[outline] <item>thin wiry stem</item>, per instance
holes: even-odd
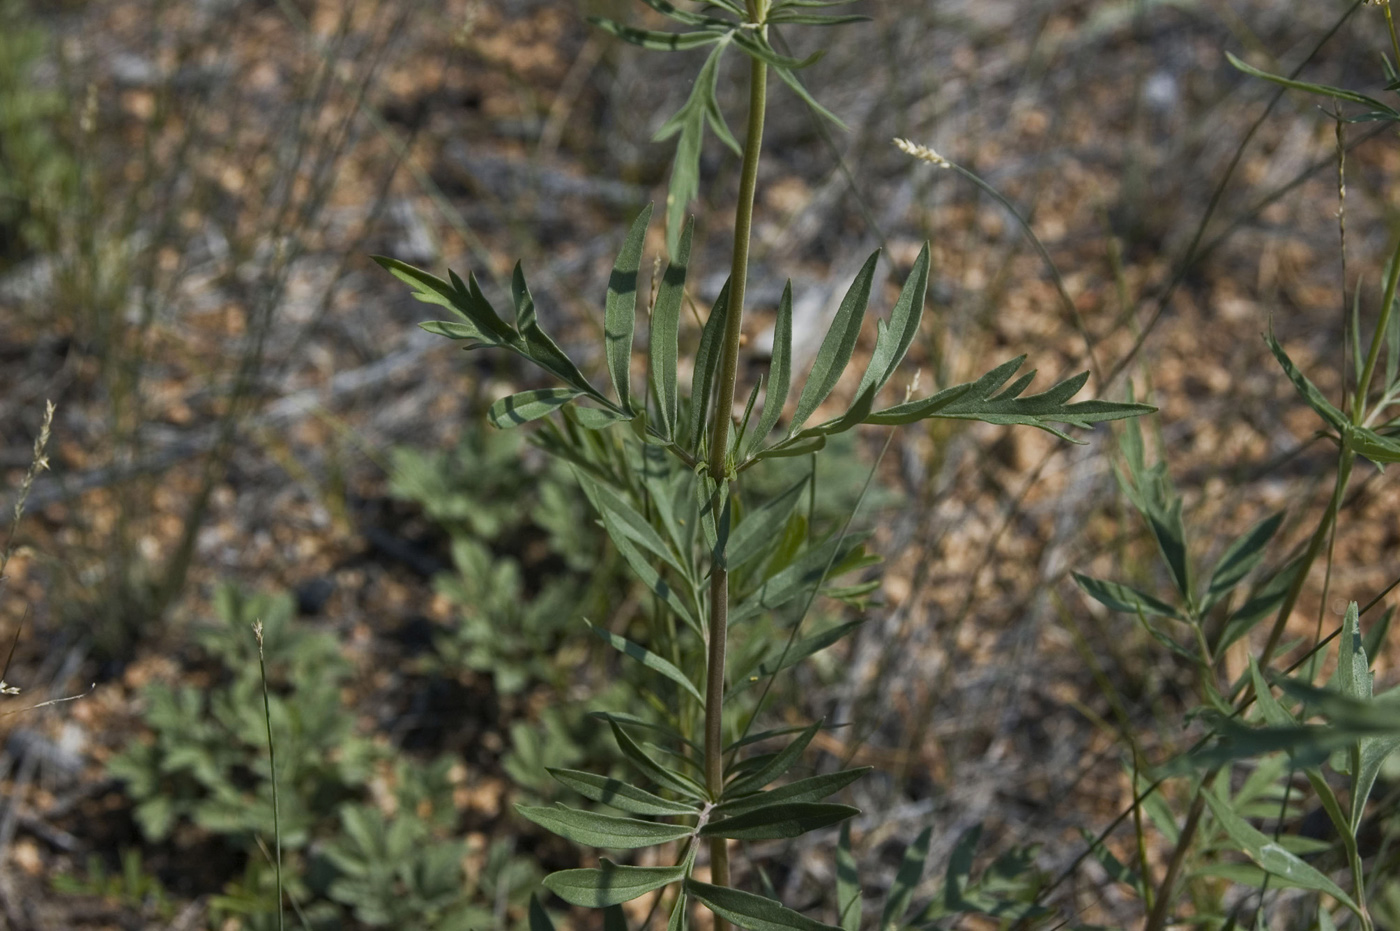
[[[279,931],[283,931],[285,918],[282,906],[283,887],[282,868],[282,849],[280,833],[280,805],[275,758],[275,743],[273,739],[265,659],[263,645],[263,626],[260,620],[254,623],[253,628],[258,647],[258,654],[263,697],[265,723],[268,741],[272,796],[275,852],[275,880],[278,900],[277,913]]]

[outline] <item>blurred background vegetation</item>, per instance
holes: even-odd
[[[13,706],[94,689],[78,701],[0,719],[0,913],[11,928],[273,927],[267,785],[251,621],[267,624],[293,897],[310,927],[513,927],[541,870],[572,865],[572,851],[512,816],[508,801],[552,796],[542,765],[609,765],[608,745],[585,711],[606,692],[628,689],[578,619],[585,614],[625,625],[633,593],[567,476],[483,423],[482,410],[525,378],[507,359],[459,354],[413,326],[424,314],[366,255],[474,271],[493,295],[521,257],[549,328],[592,346],[607,272],[626,219],[665,190],[667,148],[649,139],[688,92],[683,71],[588,29],[584,15],[639,16],[624,0],[473,2],[270,0],[0,0],[0,492],[17,489],[48,398],[57,404],[48,472],[35,484],[0,598],[0,641],[19,636],[6,680],[25,690]],[[1151,429],[1211,559],[1240,530],[1285,505],[1284,543],[1302,540],[1326,498],[1329,457],[1259,336],[1271,324],[1299,362],[1341,357],[1344,279],[1373,300],[1396,214],[1397,149],[1347,128],[1346,269],[1339,260],[1334,123],[1307,96],[1275,95],[1225,64],[1226,49],[1328,83],[1363,85],[1380,50],[1369,10],[1352,16],[1314,51],[1348,5],[1130,0],[870,0],[871,23],[847,31],[806,80],[851,129],[843,135],[793,107],[772,112],[752,282],[755,352],[785,278],[795,279],[799,346],[857,270],[840,263],[883,245],[890,292],[926,237],[934,243],[930,311],[915,350],[925,384],[957,382],[1024,351],[1049,379],[1090,368],[1096,396],[1122,396],[1128,382],[1163,411]],[[942,863],[967,827],[985,822],[992,851],[1036,843],[1038,867],[1055,874],[1130,797],[1113,719],[1132,723],[1147,753],[1165,754],[1183,738],[1165,727],[1193,679],[1130,618],[1103,613],[1067,581],[1070,569],[1159,587],[1152,547],[1113,480],[1110,430],[1075,448],[1038,433],[937,423],[897,435],[862,515],[889,567],[849,653],[810,665],[790,681],[792,724],[824,716],[850,725],[817,738],[823,753],[878,769],[858,786],[857,850],[892,873],[900,848],[932,818],[932,863]],[[1333,600],[1364,600],[1393,581],[1400,554],[1394,474],[1360,478],[1330,568]],[[718,145],[705,152],[697,244],[698,298],[711,301],[723,280],[736,158]],[[1064,274],[1082,329],[1006,209],[956,177],[900,156],[892,135],[927,144],[990,180],[1026,215]],[[861,436],[821,476],[815,519],[836,522],[848,511],[883,438]],[[775,849],[773,881],[790,903],[822,899],[830,857],[805,841]],[[1126,919],[1111,881],[1092,863],[1059,892],[1056,907],[1107,924]],[[1318,576],[1298,608],[1299,634],[1339,612]]]

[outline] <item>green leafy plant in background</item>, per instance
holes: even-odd
[[[173,919],[176,911],[174,903],[164,887],[145,867],[140,850],[129,849],[121,851],[118,871],[111,872],[100,856],[90,855],[87,860],[85,877],[61,874],[53,877],[51,882],[53,889],[63,895],[101,898],[135,910],[152,919],[167,923]]]
[[[832,118],[805,90],[796,74],[820,56],[795,59],[777,51],[778,31],[789,26],[837,26],[862,17],[821,11],[842,0],[714,0],[690,10],[662,0],[646,0],[646,5],[683,28],[668,33],[598,19],[600,27],[629,42],[659,50],[710,49],[689,101],[659,134],[679,139],[666,212],[670,260],[656,285],[644,377],[634,377],[633,349],[642,257],[651,208],[644,209],[629,229],[608,283],[603,318],[608,387],[598,388],[542,329],[523,268],[517,264],[510,285],[511,321],[500,316],[473,276],[442,279],[391,258],[378,260],[420,300],[451,310],[453,318],[422,325],[441,336],[516,353],[551,377],[553,384],[501,398],[489,409],[489,421],[504,428],[541,420],[538,445],[571,467],[618,554],[648,594],[644,622],[619,631],[608,616],[589,618],[600,637],[627,658],[658,720],[620,711],[600,712],[634,776],[623,779],[577,770],[553,769],[554,777],[581,796],[622,813],[567,807],[520,806],[521,815],[582,846],[616,851],[661,846],[661,865],[630,865],[603,859],[600,867],[555,872],[544,880],[549,890],[573,905],[604,909],[610,927],[626,927],[620,904],[653,892],[672,929],[685,926],[691,901],[709,909],[720,931],[731,923],[757,930],[830,928],[763,895],[733,887],[729,862],[730,842],[790,838],[843,822],[857,809],[824,801],[862,775],[862,769],[820,774],[782,784],[824,723],[756,731],[775,674],[840,640],[852,623],[808,632],[802,623],[820,593],[855,600],[870,592],[870,579],[843,588],[832,581],[871,565],[864,534],[849,532],[850,519],[818,536],[799,506],[811,474],[763,500],[747,493],[749,472],[772,460],[819,455],[831,439],[863,424],[894,426],[940,417],[1037,426],[1063,436],[1061,428],[1131,417],[1151,409],[1131,402],[1071,401],[1088,376],[1069,379],[1040,394],[1024,395],[1035,373],[1015,377],[1024,359],[1014,359],[970,383],[881,407],[881,395],[919,331],[931,263],[927,246],[919,255],[887,320],[879,321],[874,349],[852,399],[838,415],[819,418],[850,364],[876,280],[878,253],[868,259],[849,288],[806,378],[793,371],[791,284],[778,304],[772,363],[734,418],[740,339],[746,300],[749,247],[770,71],[820,116]],[[706,125],[743,155],[730,275],[698,335],[688,397],[679,385],[679,344],[694,228],[683,216],[698,187],[698,155]],[[748,64],[749,111],[742,145],[728,131],[714,92],[724,53],[734,52]],[[528,916],[532,929],[551,926],[537,902]],[[695,874],[702,847],[708,851],[708,879]],[[783,421],[795,386],[795,411]]]
[[[1205,738],[1165,767],[1147,767],[1133,744],[1134,785],[1143,776],[1152,782],[1135,798],[1132,810],[1141,862],[1125,867],[1094,838],[1090,849],[1112,876],[1136,891],[1148,909],[1148,931],[1182,921],[1183,899],[1189,901],[1191,921],[1210,927],[1265,926],[1265,898],[1271,891],[1299,889],[1318,894],[1300,928],[1387,927],[1400,917],[1400,884],[1395,883],[1396,858],[1385,843],[1377,853],[1362,850],[1369,802],[1387,769],[1394,777],[1400,745],[1400,688],[1374,695],[1371,661],[1392,626],[1393,605],[1363,630],[1361,619],[1381,604],[1389,588],[1360,605],[1350,600],[1341,625],[1324,639],[1319,616],[1318,635],[1303,656],[1281,670],[1274,664],[1305,644],[1283,640],[1312,567],[1327,559],[1358,458],[1380,469],[1400,461],[1400,313],[1396,309],[1400,254],[1398,243],[1387,264],[1376,321],[1363,348],[1360,287],[1347,322],[1350,382],[1341,404],[1334,404],[1295,364],[1271,330],[1264,337],[1284,376],[1320,420],[1320,434],[1338,448],[1331,494],[1318,524],[1294,552],[1269,560],[1269,549],[1286,515],[1271,514],[1225,546],[1204,580],[1197,575],[1201,555],[1188,539],[1181,496],[1172,488],[1165,461],[1147,466],[1142,433],[1135,422],[1123,432],[1120,484],[1153,538],[1172,592],[1157,596],[1133,585],[1075,574],[1082,590],[1107,608],[1134,616],[1155,640],[1191,666],[1201,704],[1187,714],[1211,725]],[[1358,116],[1336,115],[1339,145],[1347,121],[1400,121],[1400,110],[1365,94],[1266,73],[1230,56],[1235,68],[1284,88],[1364,108]],[[1230,680],[1224,654],[1257,628],[1268,631],[1242,676]],[[1169,841],[1171,854],[1157,881],[1149,880],[1144,825],[1150,823]],[[1187,809],[1180,821],[1163,797],[1162,787],[1179,780],[1186,786]],[[1222,881],[1259,890],[1251,920],[1245,902],[1225,896]],[[1303,833],[1303,817],[1313,808],[1326,818],[1328,830]],[[1400,50],[1388,3],[1383,3],[1393,54],[1400,61]],[[1394,64],[1383,58],[1387,92],[1400,90]],[[1319,682],[1329,644],[1337,640],[1333,673]],[[1391,839],[1400,834],[1400,824],[1391,816],[1378,816]],[[1391,790],[1377,812],[1394,812],[1396,796]]]
[[[535,878],[525,865],[496,871],[509,885],[468,884],[462,868],[467,846],[455,837],[458,828],[449,757],[421,763],[400,757],[390,767],[387,748],[357,731],[356,717],[341,695],[351,672],[334,637],[298,625],[290,596],[245,595],[228,585],[216,594],[220,621],[196,637],[207,656],[210,687],[149,685],[143,694],[150,742],[136,742],[109,762],[109,774],[121,780],[135,803],[135,819],[149,843],[166,843],[181,825],[197,827],[247,858],[246,873],[210,902],[213,915],[236,916],[249,928],[275,928],[280,904],[267,838],[277,836],[289,856],[285,890],[304,919],[314,927],[341,928],[349,915],[369,927],[480,928],[492,924],[493,900],[509,901]],[[393,817],[369,799],[369,784],[381,772],[392,787]],[[269,681],[268,715],[264,718],[258,648],[250,630],[260,619]],[[277,764],[278,811],[274,821],[273,786],[267,762],[267,720],[271,721]],[[87,885],[106,881],[89,871]]]

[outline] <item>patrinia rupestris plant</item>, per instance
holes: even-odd
[[[548,876],[544,885],[570,904],[608,910],[609,927],[625,927],[619,904],[653,892],[667,909],[669,929],[685,927],[689,900],[707,907],[721,931],[731,923],[757,930],[829,928],[766,897],[730,886],[729,841],[790,838],[847,820],[857,809],[824,801],[862,775],[858,768],[771,786],[797,764],[821,725],[752,732],[762,704],[748,688],[841,639],[854,623],[800,636],[800,625],[817,593],[849,597],[861,588],[830,588],[828,581],[870,563],[859,536],[841,529],[816,539],[801,510],[805,478],[766,501],[739,494],[747,471],[766,460],[820,453],[830,437],[863,424],[894,426],[939,417],[1036,426],[1066,436],[1055,424],[1079,427],[1151,411],[1146,405],[1092,400],[1070,403],[1089,376],[1071,377],[1040,394],[1023,396],[1035,372],[1015,377],[1025,357],[1002,364],[975,381],[881,407],[880,399],[920,328],[931,263],[927,245],[917,257],[888,319],[878,321],[875,345],[848,407],[812,425],[852,360],[876,276],[878,253],[867,259],[843,299],[805,379],[794,378],[792,284],[778,304],[771,366],[734,417],[751,229],[770,71],[821,117],[836,120],[805,91],[796,73],[820,56],[797,60],[775,51],[779,27],[853,24],[864,17],[820,12],[847,0],[712,0],[685,10],[662,0],[643,0],[649,8],[683,27],[679,32],[652,31],[599,19],[596,25],[628,42],[658,50],[709,49],[688,101],[657,135],[678,138],[666,214],[669,258],[651,306],[644,394],[633,368],[639,277],[651,207],[642,210],[627,233],[609,281],[603,316],[608,387],[599,389],[541,328],[522,267],[517,264],[510,284],[513,323],[501,318],[472,276],[442,279],[387,257],[377,260],[423,301],[445,306],[455,319],[422,324],[432,333],[517,353],[552,376],[557,384],[504,397],[491,406],[488,419],[499,428],[544,421],[535,439],[544,449],[570,463],[619,554],[651,595],[638,642],[602,624],[592,630],[635,663],[634,674],[652,697],[649,709],[602,713],[636,782],[578,771],[551,771],[561,784],[626,816],[562,807],[520,807],[521,815],[580,845],[611,850],[668,846],[667,866],[629,866],[602,859],[600,868],[568,870]],[[730,275],[700,331],[688,395],[678,385],[678,350],[693,232],[683,216],[699,184],[699,154],[706,125],[742,157]],[[749,108],[742,146],[729,132],[716,97],[718,73],[727,52],[748,65]],[[774,615],[790,624],[786,639],[762,640]],[[708,847],[709,882],[693,875],[701,847]],[[731,644],[743,647],[740,669],[726,662]],[[794,412],[780,428],[793,388],[798,386]],[[530,923],[548,926],[544,910],[535,908]],[[753,747],[777,741],[777,751],[755,754]]]

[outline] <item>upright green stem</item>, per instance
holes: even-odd
[[[1205,802],[1202,788],[1198,786],[1189,812],[1169,861],[1166,872],[1158,889],[1156,899],[1144,925],[1144,931],[1164,931],[1170,914],[1173,898],[1173,892],[1205,807]],[[1213,773],[1205,778],[1212,779]]]
[[[1383,295],[1380,314],[1372,339],[1367,358],[1359,375],[1353,400],[1351,413],[1354,424],[1363,425],[1366,412],[1365,404],[1370,382],[1374,374],[1378,359],[1381,345],[1385,340],[1385,335],[1390,323],[1397,292],[1397,286],[1400,282],[1400,240],[1390,258],[1390,267]]]
[[[728,310],[722,350],[717,400],[714,408],[709,449],[708,469],[717,486],[712,513],[719,516],[728,470],[728,444],[734,398],[756,184],[766,107],[766,64],[756,59],[751,59],[750,102],[735,229]],[[723,711],[728,603],[728,576],[726,567],[717,562],[711,570],[709,636],[706,684],[705,731],[705,786],[712,799],[719,800],[723,790]],[[711,882],[721,886],[729,886],[728,842],[721,838],[711,839]],[[766,0],[749,0],[749,13],[754,22],[760,22],[767,5]],[[729,923],[716,916],[715,931],[726,931]]]

